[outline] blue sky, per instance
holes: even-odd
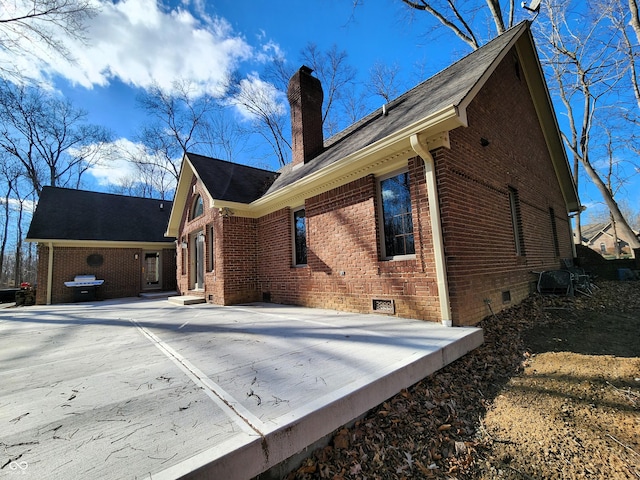
[[[366,80],[370,68],[377,62],[399,66],[402,87],[407,90],[470,51],[465,45],[450,34],[427,37],[434,20],[419,11],[410,22],[407,8],[398,0],[364,0],[354,11],[353,0],[282,0],[267,2],[185,0],[161,3],[154,0],[121,0],[101,3],[102,12],[88,24],[86,46],[70,40],[67,46],[77,61],[71,65],[52,54],[40,63],[31,61],[21,66],[23,72],[48,84],[88,112],[90,122],[109,127],[121,142],[131,141],[145,120],[136,103],[136,96],[150,87],[153,81],[167,87],[177,78],[186,78],[195,82],[203,91],[216,92],[225,74],[234,68],[247,78],[255,78],[275,53],[283,54],[289,64],[299,67],[299,52],[309,42],[315,42],[323,52],[334,45],[348,53],[349,63],[357,69],[361,82]],[[115,182],[128,169],[124,163],[117,163],[106,169],[93,170],[94,178],[84,186],[89,189],[109,190],[109,182]],[[580,191],[583,203],[594,204],[600,196],[590,187]],[[637,182],[629,187],[628,195],[637,205],[640,188]],[[519,10],[516,21],[532,17],[525,10]],[[240,162],[251,163],[251,158],[237,158]],[[588,187],[587,179],[581,181],[581,187]]]
[[[248,9],[244,2],[230,1],[175,3],[162,9],[153,0],[126,0],[118,3],[144,5],[139,10],[140,14],[153,10],[158,22],[146,28],[146,34],[119,41],[114,31],[104,40],[92,40],[94,44],[112,42],[117,53],[106,55],[112,58],[111,63],[85,62],[84,68],[74,68],[54,73],[53,84],[66,96],[88,111],[92,122],[107,125],[120,136],[130,136],[143,120],[135,104],[136,95],[148,87],[151,77],[163,83],[182,76],[207,84],[216,84],[216,72],[222,72],[228,64],[234,66],[246,75],[254,71],[259,72],[275,48],[283,54],[288,62],[297,66],[299,53],[308,42],[316,43],[321,50],[328,50],[333,44],[348,52],[350,62],[358,71],[363,81],[375,61],[401,65],[404,85],[408,88],[425,78],[420,69],[427,70],[429,75],[445,67],[453,59],[468,51],[461,45],[432,45],[426,41],[421,32],[424,27],[420,22],[406,23],[406,10],[398,3],[387,0],[374,0],[355,10],[349,0],[325,0],[254,2]],[[198,52],[192,52],[196,40],[192,37],[178,42],[185,23],[179,16],[193,16],[193,30],[208,32],[215,28],[211,23],[224,21],[228,30],[214,38],[207,38],[202,42],[208,44]],[[148,57],[152,54],[144,46],[163,34],[159,29],[164,29],[166,38],[174,39],[154,51],[160,57],[175,58],[173,62],[166,60],[162,69],[154,70]],[[137,21],[134,9],[120,9],[119,21],[128,21],[133,30]],[[127,66],[136,72],[125,76],[121,73]],[[124,52],[129,58],[125,61],[121,58]],[[105,50],[96,46],[95,51]]]

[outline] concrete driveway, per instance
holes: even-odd
[[[0,313],[0,477],[44,479],[173,479],[182,477],[228,479],[248,479],[272,467],[482,343],[482,331],[475,328],[447,328],[432,323],[375,315],[364,315],[270,304],[223,307],[209,305],[177,306],[163,300],[128,299],[81,304],[2,309]]]

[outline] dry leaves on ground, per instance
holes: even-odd
[[[390,479],[591,478],[640,478],[640,408],[638,404],[640,377],[640,282],[606,282],[590,297],[551,297],[534,295],[515,307],[487,318],[480,325],[484,330],[485,342],[481,347],[388,400],[351,426],[337,431],[329,445],[316,451],[285,478],[289,480],[329,479]],[[598,370],[594,375],[592,368],[596,363]]]

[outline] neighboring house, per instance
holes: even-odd
[[[164,236],[172,205],[170,201],[109,194],[44,186],[25,241],[38,243],[37,295],[35,303],[44,304],[74,301],[73,289],[65,286],[65,282],[73,281],[76,275],[92,275],[105,282],[96,290],[97,297],[103,299],[136,296],[143,292],[162,290],[176,290],[175,240]]]
[[[598,223],[585,225],[581,227],[582,237],[580,243],[596,251],[602,255],[614,255],[618,254],[634,255],[629,245],[630,239],[625,236],[622,232],[618,231],[615,236],[612,222],[602,222]],[[617,237],[618,251],[616,251],[616,235]]]
[[[218,304],[263,301],[363,312],[381,312],[457,325],[475,324],[489,314],[526,298],[537,278],[530,271],[559,268],[562,259],[575,256],[568,212],[578,211],[579,202],[528,23],[522,23],[328,140],[322,138],[322,87],[307,67],[302,67],[291,79],[288,90],[292,121],[292,162],[276,173],[189,153],[185,155],[166,235],[177,237],[178,291]]]

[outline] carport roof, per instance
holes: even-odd
[[[60,240],[143,242],[170,242],[174,239],[164,236],[172,205],[171,201],[119,195],[55,187],[43,187],[27,236],[27,241]]]

